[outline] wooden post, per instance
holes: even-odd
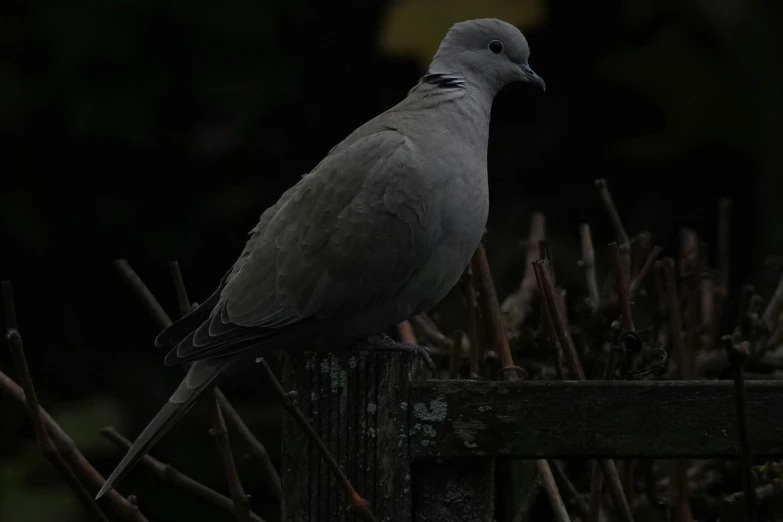
[[[305,354],[286,357],[280,381],[287,390],[296,392],[298,406],[333,454],[360,495],[367,499],[380,522],[410,521],[412,517],[411,465],[408,452],[409,420],[409,383],[426,375],[423,362],[418,356],[401,352],[364,352],[348,351],[343,353]],[[283,422],[282,459],[281,463],[283,496],[282,517],[283,522],[349,522],[357,519],[348,506],[345,495],[314,448],[308,442],[297,424],[286,415]]]

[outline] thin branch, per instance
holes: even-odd
[[[72,489],[91,517],[103,522],[108,522],[108,518],[103,513],[93,497],[89,493],[55,446],[46,429],[46,425],[37,396],[32,378],[26,359],[21,336],[17,327],[15,307],[11,281],[4,281],[2,285],[5,314],[6,333],[5,337],[9,347],[27,399],[29,412],[34,430],[36,441],[45,458],[50,461]]]
[[[595,184],[599,191],[599,194],[606,207],[611,221],[616,233],[619,242],[619,246],[624,269],[630,273],[630,239],[626,232],[618,212],[615,206],[611,195],[609,191],[607,181],[603,178],[595,180]]]
[[[222,411],[226,418],[234,427],[245,442],[248,447],[250,453],[260,462],[263,477],[278,500],[282,499],[281,479],[271,460],[270,456],[262,443],[257,439],[230,402],[225,396],[219,388],[214,388],[214,394],[216,395]]]
[[[489,335],[492,340],[492,347],[500,357],[501,367],[513,367],[514,365],[511,355],[510,348],[501,316],[497,298],[489,267],[483,242],[480,242],[473,256],[472,262],[473,270],[481,299],[481,305],[485,320],[488,321],[487,327]],[[510,380],[515,380],[520,377],[514,371],[506,374]]]
[[[126,259],[116,259],[114,263],[115,268],[130,287],[137,295],[144,306],[161,329],[165,328],[171,324],[171,319],[157,300],[130,265]]]
[[[585,375],[563,314],[557,303],[556,292],[546,259],[534,262],[536,272],[544,303],[548,307],[553,318],[557,334],[564,349],[565,355],[570,365],[577,370],[577,380],[585,380]],[[625,497],[618,473],[613,460],[608,459],[601,459],[599,463],[602,472],[609,485],[610,494],[620,517],[625,522],[633,522],[633,516]]]
[[[505,299],[500,307],[502,314],[504,327],[513,332],[517,330],[525,321],[531,310],[531,304],[537,290],[535,276],[530,263],[539,257],[540,242],[546,235],[546,220],[544,214],[537,212],[533,212],[526,247],[523,277],[519,289]]]
[[[530,517],[530,512],[539,494],[542,484],[541,477],[537,474],[532,483],[527,493],[523,496],[515,516],[513,517],[512,522],[527,522]]]
[[[622,320],[621,323],[623,329],[627,331],[635,331],[635,327],[630,304],[630,293],[627,280],[623,270],[622,263],[619,250],[616,242],[612,242],[610,246],[611,257],[613,273],[616,291],[619,299]],[[623,482],[626,499],[629,506],[633,505],[634,490],[633,492],[634,478],[633,459],[628,459],[624,462],[623,469]],[[653,265],[649,257],[645,265]]]
[[[681,378],[691,373],[688,363],[688,357],[683,340],[682,314],[678,294],[674,261],[667,257],[662,264],[668,301],[668,305],[673,355],[673,359],[677,366],[677,372]],[[680,522],[688,521],[692,519],[691,511],[688,499],[687,461],[678,458],[674,463],[674,468],[672,472],[671,488],[673,492],[670,508],[673,520]]]
[[[189,492],[235,515],[237,510],[231,499],[189,477],[170,465],[164,463],[147,454],[142,457],[141,462],[155,473],[162,480]],[[112,427],[107,427],[100,430],[100,434],[119,447],[128,450],[133,444]],[[262,518],[251,512],[250,519],[254,522],[265,522]]]
[[[622,320],[622,327],[626,330],[635,331],[635,328],[630,305],[630,292],[626,276],[623,269],[620,253],[617,243],[614,242],[610,244],[612,267],[615,286],[619,301]]]
[[[774,320],[783,309],[783,272],[777,286],[767,306],[762,315],[762,319],[769,329],[772,330],[775,326]]]
[[[565,492],[567,496],[566,501],[577,511],[579,516],[584,520],[586,520],[588,516],[588,506],[580,496],[578,491],[557,461],[549,460],[550,466],[556,481]]]
[[[349,503],[357,515],[367,522],[378,522],[371,510],[368,501],[360,496],[351,484],[335,458],[296,405],[291,395],[287,393],[264,358],[260,358],[256,361],[261,364],[268,381],[272,384],[273,389],[284,407],[300,426],[311,443],[315,446],[330,469],[345,490]]]
[[[742,479],[744,494],[744,504],[746,516],[746,522],[755,522],[757,518],[757,508],[756,487],[752,469],[753,463],[752,450],[748,425],[745,387],[743,373],[743,364],[749,353],[749,345],[747,341],[735,345],[731,336],[727,335],[721,339],[727,352],[728,357],[732,367],[735,393],[735,405],[737,415],[741,454]]]
[[[590,491],[589,499],[588,512],[586,522],[599,522],[600,518],[603,478],[601,467],[598,461],[593,461],[592,465]]]
[[[470,379],[479,379],[479,368],[482,352],[482,347],[479,340],[477,321],[477,306],[473,278],[473,271],[469,262],[460,281],[460,287],[462,295],[463,305],[466,322],[466,332],[470,346]]]
[[[544,459],[536,459],[536,466],[543,486],[552,507],[554,518],[557,522],[570,522],[570,518],[561,498],[553,475],[549,463]]]
[[[411,324],[409,320],[405,320],[397,323],[397,329],[400,340],[402,342],[413,344],[417,342],[415,333]]]
[[[43,408],[39,408],[48,433],[57,449],[77,476],[83,481],[90,484],[96,492],[106,481],[81,453],[72,440]],[[130,522],[149,522],[139,510],[136,504],[123,497],[112,488],[105,496],[106,501],[121,518]],[[30,406],[27,401],[23,389],[8,376],[0,371],[0,389],[4,390],[18,402],[29,409]]]
[[[582,258],[580,264],[584,270],[587,289],[591,307],[596,310],[601,302],[600,293],[597,281],[595,262],[595,253],[589,224],[583,223],[579,227],[582,253]]]
[[[700,245],[698,236],[695,230],[685,227],[680,230],[680,273],[681,277],[686,278],[699,268],[700,252]]]
[[[630,282],[629,291],[630,299],[633,300],[649,272],[659,256],[662,252],[662,248],[656,245],[652,250],[637,274]]]
[[[225,473],[231,496],[235,509],[238,522],[250,522],[249,497],[245,495],[234,460],[225,422],[215,389],[213,391],[213,396],[210,402],[210,410],[212,426],[210,434],[215,440],[218,451]]]
[[[510,371],[502,371],[504,380],[514,381],[520,378],[516,369],[520,369],[514,363],[503,324],[501,320],[499,307],[483,243],[479,244],[472,261],[474,271],[477,276],[485,317],[491,318],[487,327],[493,340],[493,344],[499,356],[503,369],[510,369]],[[537,469],[549,501],[558,522],[571,522],[554,479],[548,462],[544,459],[536,459]]]

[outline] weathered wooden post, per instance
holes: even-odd
[[[412,434],[421,433],[434,446],[445,436],[446,404],[437,398],[419,403],[410,404],[410,383],[426,379],[427,372],[420,358],[412,354],[368,351],[336,354],[306,354],[290,357],[284,362],[281,380],[286,389],[296,392],[298,405],[335,457],[358,492],[370,502],[373,511],[380,522],[393,522],[457,520],[472,522],[491,522],[493,497],[492,460],[442,460],[436,456],[414,463],[410,455],[409,441]],[[296,423],[286,415],[283,423],[282,474],[283,500],[283,521],[288,522],[320,522],[356,520],[341,489],[316,450],[309,443]]]
[[[418,357],[407,353],[357,352],[335,354],[305,354],[288,358],[283,367],[282,383],[286,389],[297,392],[298,405],[335,457],[358,492],[370,502],[373,511],[380,521],[406,521],[411,519],[411,477],[408,450],[409,415],[408,392],[410,382],[424,377],[426,373]],[[283,520],[287,522],[316,521],[320,522],[355,520],[344,494],[314,447],[310,445],[297,424],[286,416],[283,425],[283,445],[281,466],[283,473]]]

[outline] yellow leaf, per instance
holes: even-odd
[[[475,0],[401,0],[393,3],[387,10],[379,36],[379,46],[387,56],[414,57],[423,68],[428,65],[444,35],[453,24],[461,21],[478,18],[499,18],[515,25],[523,30],[541,24],[546,17],[545,0],[486,0],[479,2]]]

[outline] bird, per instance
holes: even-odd
[[[308,344],[311,340],[364,339],[378,349],[413,351],[427,356],[422,347],[394,341],[382,331],[416,314],[431,310],[458,281],[484,234],[489,208],[487,161],[490,114],[495,94],[511,82],[528,82],[546,91],[545,81],[529,66],[530,48],[520,29],[502,20],[487,18],[457,22],[448,30],[425,73],[402,101],[354,130],[261,215],[238,259],[221,279],[217,289],[195,309],[163,330],[155,339],[155,346],[170,348],[163,363],[189,365],[186,375],[165,405],[146,426],[95,497],[99,498],[112,488],[189,409],[204,391],[267,354]]]

